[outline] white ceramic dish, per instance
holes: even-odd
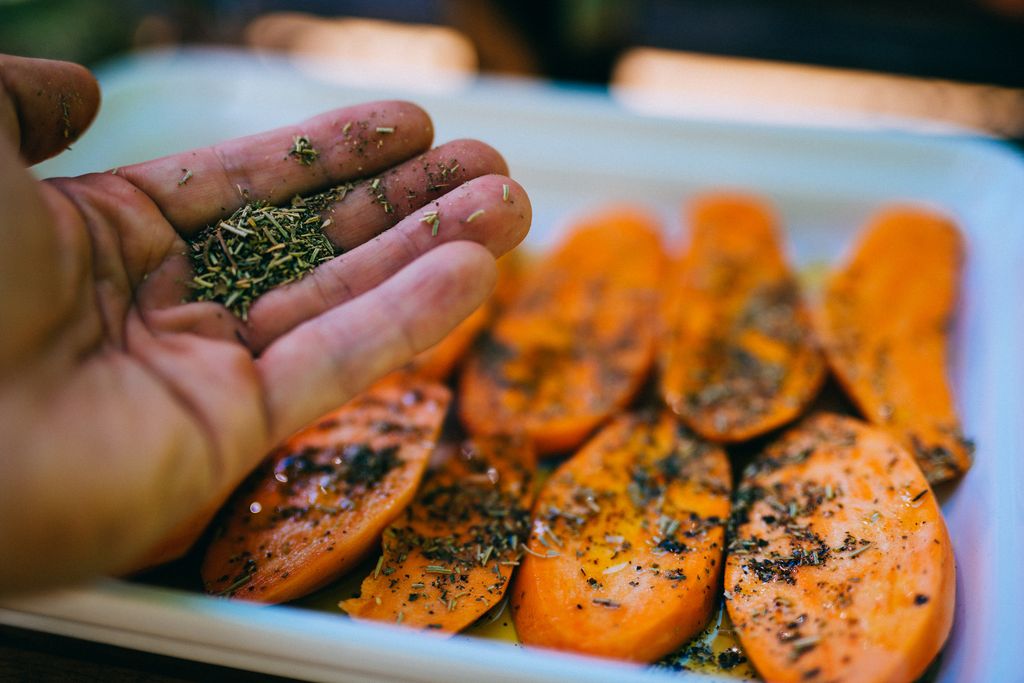
[[[609,201],[640,201],[663,213],[667,225],[675,226],[682,199],[702,187],[748,187],[774,200],[785,221],[793,259],[799,264],[840,258],[850,237],[875,208],[891,200],[909,200],[936,205],[958,220],[970,244],[952,373],[966,430],[978,443],[976,465],[964,479],[946,491],[944,508],[959,563],[956,620],[938,675],[938,681],[1024,681],[1024,669],[1018,661],[1024,594],[1019,576],[1024,557],[1024,419],[1023,307],[1018,300],[1024,288],[1024,159],[1004,145],[981,139],[925,136],[896,131],[787,128],[646,118],[622,110],[606,94],[509,82],[474,84],[455,92],[409,94],[432,112],[440,140],[475,136],[498,146],[533,199],[536,220],[529,240],[540,247],[552,240],[569,216]],[[661,679],[661,675],[620,664],[526,650],[508,644],[465,638],[443,641],[389,627],[352,623],[336,616],[283,607],[264,608],[108,579],[87,587],[0,603],[0,622],[176,656],[277,674],[319,680],[479,681],[620,681]],[[102,74],[106,103],[93,131],[70,153],[38,168],[42,176],[97,170],[298,120],[327,108],[393,95],[333,85],[283,63],[226,53],[188,53],[142,57],[111,66]]]

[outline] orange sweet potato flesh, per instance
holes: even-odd
[[[973,447],[963,436],[946,373],[949,354],[949,334],[956,308],[964,246],[958,229],[945,218],[916,208],[893,208],[881,214],[868,227],[848,263],[829,277],[817,318],[828,361],[842,385],[868,420],[891,431],[916,458],[927,479],[934,484],[962,475],[971,465]]]
[[[608,209],[576,225],[562,244],[532,270],[518,294],[480,342],[462,372],[460,388],[460,418],[472,434],[488,434],[521,429],[533,440],[539,454],[572,449],[609,416],[626,405],[638,391],[654,359],[659,282],[664,261],[657,223],[645,213],[629,208]]]
[[[672,290],[663,309],[667,314],[661,357],[661,392],[668,406],[699,435],[718,442],[738,442],[757,436],[794,420],[816,395],[825,377],[825,363],[813,337],[811,315],[802,302],[795,279],[785,260],[776,223],[769,209],[753,197],[735,194],[715,194],[701,197],[691,206],[691,244],[671,280]]]
[[[766,681],[897,683],[914,681],[938,653],[952,626],[955,591],[955,565],[950,541],[937,501],[911,455],[887,432],[850,418],[820,412],[801,422],[767,450],[745,472],[734,503],[725,579],[728,611],[748,657]]]
[[[411,502],[437,440],[451,394],[443,386],[398,373],[385,378],[337,410],[288,440],[240,487],[224,509],[220,531],[208,547],[201,570],[206,592],[252,601],[274,603],[295,599],[318,589],[354,566],[375,546],[384,528]]]
[[[468,626],[501,601],[522,551],[519,546],[530,530],[529,508],[532,501],[532,474],[535,468],[535,454],[526,438],[500,435],[470,439],[435,472],[428,475],[414,503],[383,533],[382,555],[374,571],[362,583],[360,597],[343,601],[339,606],[354,618],[383,621],[440,633],[455,633]]]
[[[627,414],[616,418],[552,475],[537,499],[528,551],[517,574],[510,599],[516,630],[523,644],[649,663],[668,653],[699,632],[709,620],[720,590],[725,522],[729,512],[730,467],[722,448],[696,439],[667,411],[657,414]]]

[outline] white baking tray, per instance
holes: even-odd
[[[952,372],[967,433],[978,441],[976,465],[962,481],[940,491],[958,562],[957,605],[953,632],[941,661],[938,681],[1022,681],[1024,670],[1019,661],[1024,591],[1020,575],[1024,560],[1024,354],[1024,161],[1012,148],[991,140],[920,135],[898,130],[840,130],[823,127],[773,127],[722,122],[649,118],[624,110],[603,92],[563,89],[522,82],[482,82],[441,93],[398,94],[422,102],[434,116],[439,140],[474,136],[498,146],[533,199],[536,217],[529,241],[538,247],[549,243],[572,215],[610,201],[637,200],[662,213],[668,226],[675,226],[683,198],[702,188],[737,187],[756,191],[775,201],[787,226],[792,257],[800,265],[839,258],[852,235],[876,207],[892,200],[930,203],[953,215],[964,231],[970,246]],[[468,638],[446,640],[290,607],[260,607],[107,579],[90,586],[0,603],[0,622],[201,661],[314,680],[487,681],[620,681],[660,679],[665,676],[627,665],[522,649],[511,644]],[[331,83],[279,61],[229,53],[190,53],[139,56],[111,66],[101,73],[106,99],[94,129],[68,154],[37,168],[41,176],[98,170],[295,121],[333,107],[397,94],[361,90]],[[671,674],[704,681],[700,674]]]

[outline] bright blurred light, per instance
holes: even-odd
[[[907,124],[934,130],[970,130],[1012,137],[1024,136],[1024,91],[997,87],[774,62],[711,56],[639,47],[624,54],[613,72],[612,87],[615,97],[631,108],[661,115],[722,118],[822,126]]]
[[[470,40],[454,29],[436,26],[403,24],[374,20],[347,18],[330,19],[295,13],[276,13],[262,16],[250,23],[246,30],[246,42],[256,49],[280,52],[290,56],[299,68],[319,78],[354,86],[393,86],[414,90],[431,92],[456,90],[468,84],[478,70],[477,52]]]

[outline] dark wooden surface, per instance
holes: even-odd
[[[41,683],[76,681],[103,683],[135,683],[139,682],[174,683],[201,681],[213,681],[228,683],[283,683],[289,679],[189,661],[102,644],[4,626],[0,626],[0,683],[28,682]]]

